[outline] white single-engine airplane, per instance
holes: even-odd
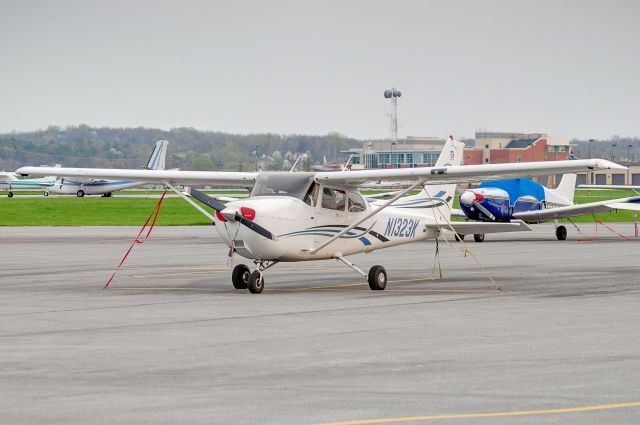
[[[367,278],[370,289],[383,290],[388,282],[385,267],[376,264],[366,273],[347,260],[346,256],[438,237],[442,229],[449,229],[466,233],[483,233],[523,227],[521,223],[450,223],[450,210],[456,183],[590,170],[626,168],[601,159],[461,166],[464,145],[450,137],[444,147],[436,166],[426,168],[363,170],[335,172],[297,173],[263,173],[100,169],[23,167],[16,172],[23,175],[62,175],[77,178],[120,178],[165,184],[213,220],[220,236],[233,252],[253,261],[253,269],[241,263],[234,268],[231,281],[236,289],[248,288],[251,293],[261,293],[264,287],[264,271],[278,263],[332,259],[339,260]],[[177,183],[253,187],[251,197],[224,204],[196,190],[191,190],[191,195],[216,211],[214,217],[173,186]],[[376,206],[370,206],[357,191],[359,186],[371,180],[410,180],[412,185]],[[419,195],[406,196],[410,191],[421,188]]]

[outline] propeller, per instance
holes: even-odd
[[[239,210],[235,208],[229,207],[214,198],[211,197],[198,190],[192,188],[187,192],[194,198],[218,212],[220,214],[218,217],[222,216],[227,220],[237,222],[268,239],[276,241],[276,235],[264,228],[242,214],[242,208]]]
[[[486,216],[490,221],[495,221],[495,216],[485,207],[480,203],[484,198],[481,194],[477,194],[471,191],[465,191],[460,195],[459,199],[461,203],[468,206],[472,206],[476,208]]]

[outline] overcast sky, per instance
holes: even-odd
[[[640,1],[370,1],[132,1],[58,1],[0,0],[0,132],[34,130],[52,125],[143,126],[167,129],[181,126],[238,133],[259,132],[321,134],[336,131],[355,138],[383,138],[389,135],[389,104],[382,92],[394,85],[402,91],[399,107],[401,136],[472,136],[478,127],[496,131],[540,131],[559,138],[607,138],[613,135],[640,136]]]

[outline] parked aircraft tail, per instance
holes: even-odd
[[[443,216],[448,220],[450,215],[456,188],[456,184],[448,184],[430,185],[426,184],[418,194],[402,197],[391,206],[402,208],[422,209],[431,216],[434,208],[439,212],[435,215]],[[436,167],[444,167],[462,165],[463,153],[464,143],[455,141],[451,135],[444,146],[436,163]]]
[[[563,174],[560,182],[557,187],[554,191],[559,195],[568,200],[569,202],[573,203],[577,178],[577,174]]]
[[[165,168],[166,153],[168,141],[164,140],[160,140],[156,142],[156,143],[153,151],[149,159],[148,164],[144,168],[148,169],[157,170],[164,170]]]

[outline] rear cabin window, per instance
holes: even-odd
[[[324,187],[323,191],[322,200],[322,208],[345,211],[346,202],[346,195],[345,191],[334,189]]]
[[[358,212],[365,211],[366,209],[365,201],[361,195],[355,192],[350,192],[348,195],[348,205],[347,207],[349,212]]]

